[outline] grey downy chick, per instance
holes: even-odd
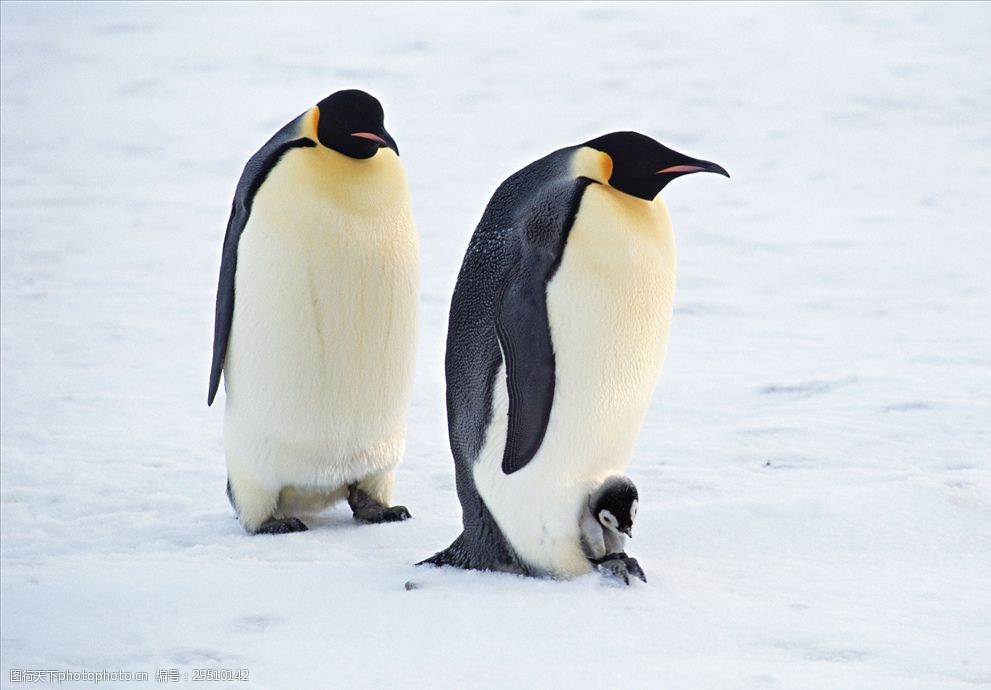
[[[638,491],[629,477],[613,476],[606,479],[588,498],[586,508],[582,513],[580,524],[582,548],[589,561],[601,572],[629,584],[631,575],[646,582],[645,574],[635,559],[628,556],[624,551],[626,537],[632,537],[632,529],[638,508]]]

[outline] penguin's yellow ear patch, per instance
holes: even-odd
[[[608,183],[613,171],[613,159],[604,152],[588,147],[580,147],[573,156],[571,167],[574,177],[585,177],[604,184]]]
[[[313,140],[318,142],[317,132],[320,115],[320,111],[318,106],[313,106],[304,116],[300,128],[300,134]]]
[[[613,170],[613,161],[610,155],[600,151],[600,165],[602,173],[602,181],[607,182],[611,178]]]

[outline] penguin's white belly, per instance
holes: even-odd
[[[235,287],[235,307],[225,366],[226,390],[225,442],[230,470],[250,474],[254,480],[275,487],[289,485],[335,487],[396,466],[402,455],[415,354],[417,297],[417,244],[408,205],[383,205],[379,213],[373,205],[356,214],[318,193],[309,194],[297,185],[284,187],[266,182],[259,194],[239,243]]]
[[[508,476],[501,469],[507,427],[508,403],[504,367],[499,371],[493,396],[493,419],[474,471],[478,491],[516,552],[531,565],[556,575],[573,576],[591,569],[580,545],[580,516],[590,492],[607,476],[625,472],[663,363],[672,308],[675,279],[675,254],[670,222],[662,201],[645,202],[595,183],[587,189],[560,264],[547,289],[548,312],[555,355],[556,382],[550,420],[540,450],[524,468]]]

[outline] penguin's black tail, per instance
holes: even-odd
[[[415,565],[421,565],[450,566],[465,569],[471,569],[470,560],[464,545],[464,534],[462,533],[449,547],[418,563]]]

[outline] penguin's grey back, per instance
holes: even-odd
[[[457,489],[463,512],[464,533],[448,548],[423,562],[471,568],[529,572],[509,546],[475,488],[472,469],[483,443],[492,415],[492,401],[495,378],[503,361],[497,329],[501,297],[509,282],[520,282],[519,272],[529,273],[521,278],[533,288],[545,319],[544,289],[560,262],[567,236],[583,194],[590,180],[573,176],[570,163],[577,147],[568,147],[547,155],[509,177],[497,188],[472,236],[457,281],[450,312],[445,364],[449,439],[455,462]],[[540,392],[549,411],[554,376],[550,376],[551,388]],[[540,347],[545,357],[553,358],[549,336]],[[523,419],[523,423],[538,425],[540,419]],[[542,435],[542,430],[532,429],[531,437]]]
[[[570,173],[570,162],[575,146],[555,151],[509,177],[497,188],[473,234],[464,258],[451,304],[445,362],[449,440],[456,462],[470,464],[480,450],[490,418],[493,382],[502,360],[496,330],[498,302],[509,272],[519,265],[523,232],[541,232],[545,237],[529,237],[548,248],[552,265],[544,283],[552,276],[563,250],[569,223],[563,222],[562,216],[573,217],[588,180],[574,179]],[[534,216],[547,218],[548,223],[534,223]]]

